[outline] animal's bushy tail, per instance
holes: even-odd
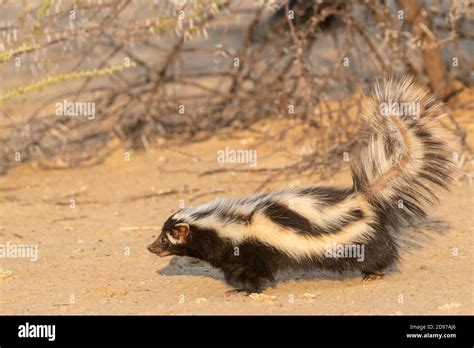
[[[444,115],[443,106],[435,101],[426,88],[417,84],[410,77],[401,79],[391,79],[375,84],[372,96],[367,99],[365,105],[365,118],[368,128],[362,132],[362,142],[360,158],[352,163],[352,173],[354,190],[366,196],[375,209],[384,214],[384,219],[394,227],[403,222],[413,222],[425,216],[425,208],[437,201],[436,187],[448,188],[455,175],[456,169],[454,161],[456,155],[454,142],[447,131],[441,125],[439,119]]]

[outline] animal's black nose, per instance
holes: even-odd
[[[152,244],[151,244],[147,246],[147,248],[150,252],[155,253],[156,251],[156,246],[155,246]]]

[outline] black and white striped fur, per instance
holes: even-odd
[[[238,290],[249,292],[259,292],[273,282],[277,271],[285,269],[305,269],[320,268],[334,271],[357,270],[367,277],[381,274],[398,260],[397,233],[408,223],[413,223],[425,216],[425,209],[437,201],[435,191],[437,187],[447,188],[455,173],[453,159],[453,144],[438,121],[443,115],[442,106],[434,101],[425,88],[417,85],[409,78],[397,80],[387,80],[375,86],[373,95],[367,99],[365,117],[368,129],[362,132],[362,145],[359,158],[352,163],[353,186],[346,189],[318,186],[305,186],[237,199],[217,199],[207,204],[181,210],[172,215],[165,223],[161,234],[148,250],[161,255],[185,255],[204,260],[223,271],[227,282]],[[382,115],[380,105],[385,102],[420,103],[420,116]],[[364,255],[363,260],[353,257],[327,257],[326,250],[333,245],[363,245]]]

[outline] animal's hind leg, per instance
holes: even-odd
[[[382,279],[387,269],[395,263],[396,263],[399,258],[397,244],[385,230],[380,229],[373,239],[364,246],[364,260],[360,263],[359,268],[363,277],[363,281],[368,281]]]

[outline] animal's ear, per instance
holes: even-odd
[[[189,224],[185,223],[179,223],[175,225],[174,225],[173,229],[176,231],[179,242],[181,243],[185,242],[190,233],[190,228]]]

